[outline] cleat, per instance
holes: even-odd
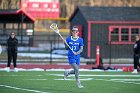
[[[18,72],[18,69],[16,68],[14,68],[14,72]]]
[[[85,87],[81,85],[79,86],[77,87],[79,88],[83,88]]]
[[[68,71],[64,71],[64,80],[66,80],[68,75]]]
[[[134,72],[130,72],[133,74],[137,74],[138,73],[137,70],[132,71]]]
[[[10,72],[10,68],[8,67],[5,68],[6,72]]]
[[[79,83],[77,84],[78,88],[84,88],[84,86],[83,86]]]

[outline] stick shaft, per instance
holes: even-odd
[[[74,53],[74,52],[65,40],[60,33],[58,33],[59,35],[69,48],[73,53]]]
[[[57,33],[66,44],[73,53],[74,53],[74,52],[65,40],[59,32],[59,30],[57,26],[57,24],[52,24],[50,27],[50,29]],[[54,29],[54,27],[56,28],[58,29]]]

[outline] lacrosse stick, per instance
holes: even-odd
[[[50,27],[50,29],[57,33],[66,44],[73,53],[74,53],[74,52],[65,40],[59,32],[59,30],[56,23],[52,23]]]

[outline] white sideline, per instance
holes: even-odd
[[[54,68],[50,69],[46,69],[38,68],[27,69],[21,68],[17,68],[18,71],[65,71],[67,69],[52,69]],[[97,72],[95,71],[100,72],[122,72],[123,70],[122,69],[112,70],[106,70],[106,71],[98,69],[86,69],[80,68],[79,71],[84,71]],[[6,67],[4,68],[0,68],[0,71],[6,71]],[[14,71],[14,69],[10,69],[10,71]],[[69,70],[70,70],[70,69],[69,68]]]
[[[104,75],[90,75],[92,74],[86,75],[81,74],[78,76],[90,77],[88,76],[101,77],[140,77],[140,75],[132,75],[134,74],[130,75],[118,75],[120,74],[116,75],[110,75],[112,74]],[[59,76],[65,76],[62,74],[50,74],[48,75]],[[73,76],[75,75],[70,75]]]
[[[140,79],[112,79],[110,80],[119,81],[140,81]]]
[[[116,80],[118,81],[114,80],[101,79],[94,79],[97,80],[101,80],[106,81],[119,82],[129,84],[138,84],[139,86],[140,83],[132,82],[128,82],[127,80],[127,82],[123,80],[120,81]]]
[[[83,78],[79,79],[82,81],[86,81],[93,80],[93,78],[89,78],[81,79]],[[75,81],[75,79],[67,79],[65,80],[71,81]],[[53,79],[56,80],[60,80],[64,81],[64,79]]]
[[[50,93],[48,92],[44,92],[36,90],[27,89],[16,87],[5,85],[0,85],[0,87],[4,87],[13,89],[20,90],[28,91],[38,93]]]

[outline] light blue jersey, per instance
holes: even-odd
[[[80,46],[84,46],[83,41],[83,39],[79,37],[75,40],[75,39],[72,38],[72,36],[70,36],[66,38],[66,41],[72,50],[75,52],[79,51],[80,47]],[[76,55],[74,55],[74,54],[69,48],[68,52],[68,56],[69,64],[76,63],[78,66],[80,63],[80,54]]]

